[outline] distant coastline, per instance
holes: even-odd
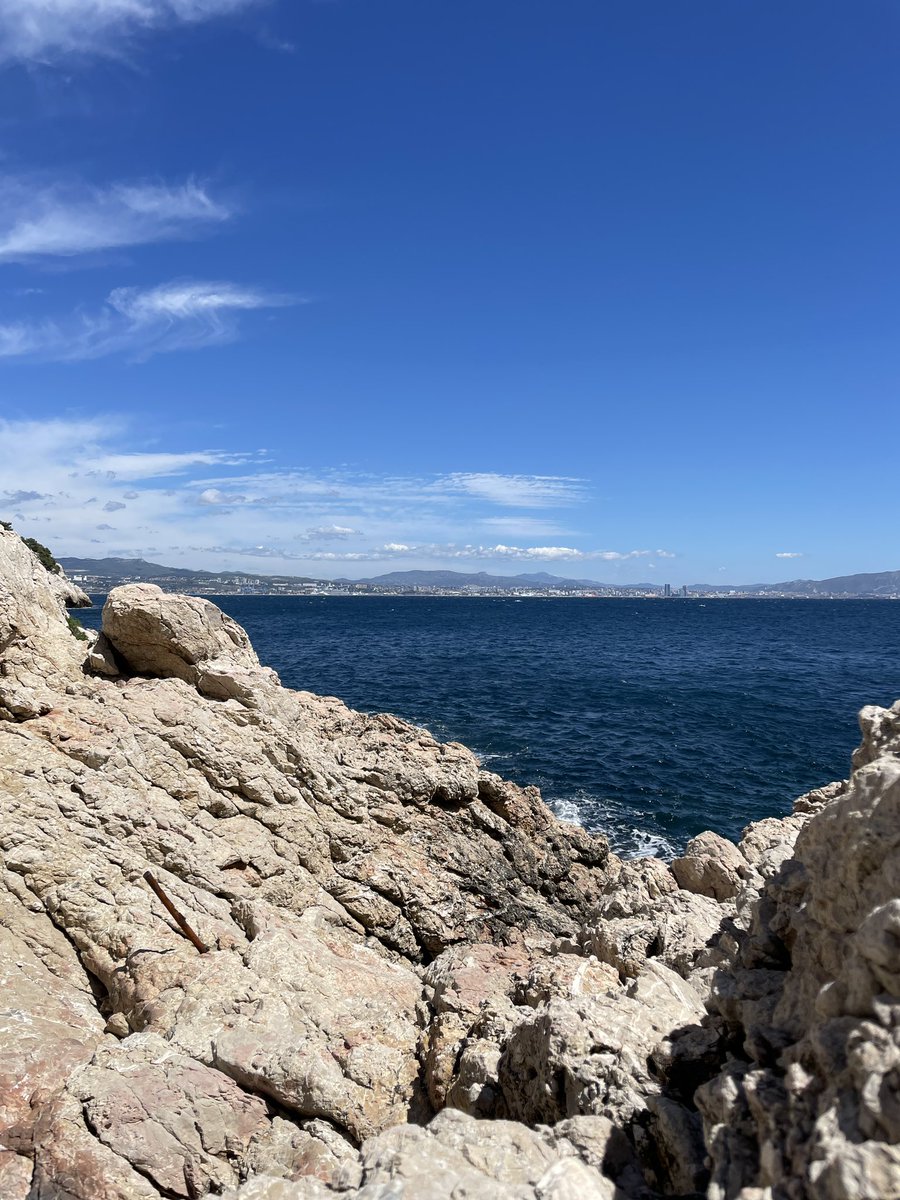
[[[233,595],[338,597],[357,596],[480,598],[709,600],[718,599],[841,599],[900,600],[900,571],[850,575],[823,580],[798,580],[781,583],[734,586],[705,584],[678,586],[645,583],[622,585],[554,576],[544,573],[506,577],[441,570],[396,572],[364,580],[333,580],[236,572],[214,572],[170,567],[137,559],[84,559],[65,557],[59,559],[70,578],[90,594],[101,595],[124,583],[142,582],[155,584],[165,591],[211,596]]]

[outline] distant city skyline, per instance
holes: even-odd
[[[136,557],[202,569],[360,578],[395,569],[446,568],[511,575],[534,570],[624,584],[762,583],[900,569],[900,543],[890,497],[900,442],[897,213],[900,15],[893,6],[764,1],[738,10],[710,0],[636,10],[591,0],[461,0],[449,8],[417,0],[204,0],[203,5],[73,5],[25,0],[0,11],[0,100],[5,117],[0,199],[0,516],[63,556]]]

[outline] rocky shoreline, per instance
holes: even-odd
[[[233,1200],[650,1200],[662,1196],[749,1200],[861,1200],[900,1196],[900,709],[864,709],[851,778],[800,798],[791,816],[754,823],[738,846],[704,833],[674,862],[617,859],[604,840],[554,818],[536,792],[486,773],[465,746],[441,743],[395,717],[354,713],[337,700],[288,690],[258,660],[243,630],[211,603],[135,583],[110,593],[100,636],[73,637],[63,607],[86,599],[63,576],[51,575],[13,532],[0,530],[0,1196],[14,1200],[113,1200],[224,1195]],[[144,879],[148,870],[209,950],[201,954]]]

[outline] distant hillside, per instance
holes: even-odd
[[[166,576],[171,577],[209,577],[219,575],[224,577],[235,573],[217,573],[200,570],[170,567],[140,559],[109,557],[101,559],[66,557],[58,560],[67,573],[77,572],[113,578],[150,579]]]
[[[777,594],[801,597],[829,596],[866,597],[891,596],[900,594],[900,570],[874,573],[863,573],[816,580],[803,579],[771,584],[733,585],[711,584],[699,584],[689,585],[689,591],[703,591],[708,593],[751,592],[755,594]]]
[[[129,580],[183,580],[186,587],[192,581],[205,590],[217,580],[226,583],[251,575],[262,583],[292,584],[357,585],[394,589],[459,589],[472,588],[505,590],[527,588],[554,589],[608,589],[661,593],[661,586],[647,583],[613,584],[583,579],[572,579],[541,572],[502,576],[481,572],[469,573],[451,570],[418,570],[396,571],[360,580],[339,579],[328,582],[305,576],[264,575],[255,570],[218,572],[196,569],[171,567],[138,559],[108,557],[101,559],[63,557],[58,560],[66,573],[93,575],[113,583]],[[691,593],[767,595],[806,597],[872,597],[900,595],[900,570],[842,576],[821,580],[797,580],[779,583],[742,585],[704,584],[688,585]]]
[[[795,595],[811,596],[827,593],[835,595],[866,595],[871,596],[900,594],[900,570],[842,576],[817,581],[813,580],[797,580],[778,585],[768,585],[768,590],[789,591]]]
[[[458,588],[473,587],[503,589],[529,587],[556,588],[607,587],[613,585],[598,583],[597,581],[565,578],[543,572],[518,574],[513,576],[497,576],[484,572],[468,573],[451,570],[409,570],[392,572],[355,581],[372,585],[392,587]],[[643,587],[648,585],[628,585]]]
[[[391,572],[357,581],[375,585],[393,587],[433,587],[446,588],[474,586],[481,587],[501,587],[526,586],[534,581],[535,577],[531,576],[505,577],[491,575],[485,572],[467,573],[451,570],[409,570]],[[555,577],[546,576],[546,580],[555,582]]]

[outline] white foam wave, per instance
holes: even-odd
[[[654,857],[669,861],[681,852],[679,845],[660,831],[633,823],[635,814],[615,811],[617,806],[598,797],[585,794],[574,797],[547,798],[547,802],[556,816],[565,821],[595,830],[608,838],[611,850],[622,858]]]
[[[577,804],[573,801],[569,799],[559,799],[549,802],[549,805],[556,816],[560,819],[576,825],[583,826],[583,822],[582,815]]]

